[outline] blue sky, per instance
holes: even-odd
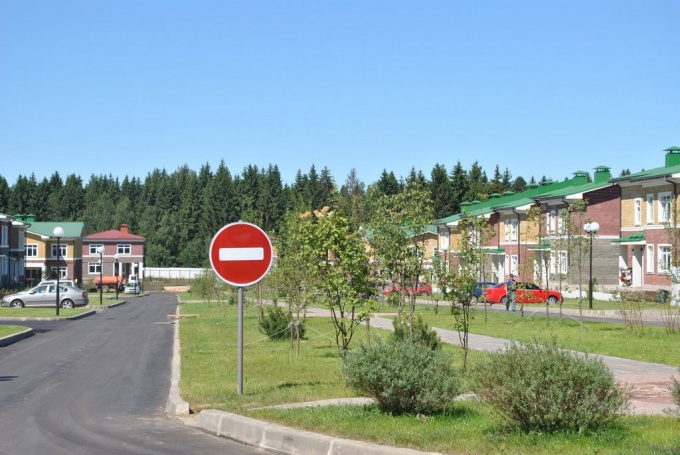
[[[19,175],[79,174],[86,182],[92,173],[143,178],[157,167],[171,172],[185,164],[196,170],[208,162],[214,170],[222,159],[235,175],[248,165],[278,165],[285,183],[292,183],[297,171],[327,167],[339,185],[353,168],[366,184],[376,181],[384,168],[404,177],[412,167],[428,175],[437,162],[451,170],[458,160],[467,169],[477,160],[490,177],[496,164],[517,176],[562,180],[576,171],[607,164],[617,176],[624,167],[634,172],[664,165],[664,148],[680,145],[680,2],[673,0],[476,1],[320,0],[299,1],[157,0],[0,0],[0,173],[12,186]]]

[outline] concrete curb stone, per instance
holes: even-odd
[[[21,332],[0,338],[0,347],[4,347],[34,335],[33,329],[29,328]]]

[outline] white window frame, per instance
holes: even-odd
[[[57,272],[58,271],[60,279],[65,278],[67,278],[67,273],[68,271],[67,266],[60,266],[58,267],[58,268],[55,266],[51,267],[51,272],[50,276],[54,276],[55,272]]]
[[[661,192],[658,194],[659,212],[659,224],[666,223],[670,221],[671,213],[671,203],[672,199],[671,192]]]
[[[557,212],[554,210],[552,210],[547,213],[547,233],[550,234],[554,234],[556,229],[556,220]]]
[[[505,241],[512,241],[517,240],[517,233],[518,219],[505,219]]]
[[[557,232],[562,235],[566,234],[565,233],[565,214],[567,213],[566,209],[559,209],[557,213]]]
[[[37,244],[26,244],[24,248],[25,252],[25,257],[29,258],[37,258],[39,253],[39,249]]]
[[[658,274],[670,274],[671,268],[671,245],[667,244],[659,244],[658,247]]]
[[[89,247],[89,255],[99,255],[99,252],[97,251],[99,247],[104,247],[104,245],[102,244],[90,244]]]
[[[561,250],[556,250],[551,252],[551,274],[565,274],[568,272],[567,261],[567,251]]]
[[[64,243],[56,244],[56,243],[51,245],[51,257],[53,258],[57,258],[57,248],[58,246],[60,250],[59,257],[63,258],[67,257],[67,245]]]
[[[651,193],[646,195],[646,220],[648,225],[654,224],[654,195],[655,194]]]
[[[641,226],[642,220],[642,198],[639,198],[639,197],[634,199],[634,226]]]
[[[131,244],[118,244],[117,247],[117,253],[121,255],[131,255]]]
[[[88,265],[88,274],[93,275],[99,275],[101,272],[101,263],[99,262],[89,262]]]
[[[655,264],[654,257],[655,259],[654,249],[655,251],[654,245],[647,245],[646,250],[647,257],[646,258],[646,272],[649,274],[653,274],[655,271]]]

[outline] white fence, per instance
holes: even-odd
[[[173,268],[151,267],[144,267],[144,279],[162,278],[169,279],[192,279],[203,273],[207,269],[199,268]]]

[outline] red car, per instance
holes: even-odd
[[[563,297],[560,292],[551,290],[545,290],[532,283],[517,283],[516,298],[516,303],[520,304],[523,303],[528,304],[543,303],[547,302],[553,304],[559,302],[563,302]],[[496,285],[483,290],[483,294],[490,303],[508,303],[506,283],[500,283]]]
[[[408,295],[414,294],[420,296],[430,296],[432,293],[432,289],[430,283],[420,283],[415,287],[415,293],[413,287],[406,287],[404,292]],[[397,285],[393,286],[389,286],[383,293],[385,295],[396,294],[402,291],[402,287]]]

